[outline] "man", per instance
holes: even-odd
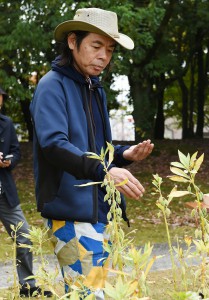
[[[103,249],[103,242],[106,238],[107,214],[109,210],[108,202],[104,202],[105,191],[99,186],[77,187],[90,181],[102,181],[105,175],[100,161],[89,158],[87,152],[101,153],[101,148],[106,149],[106,142],[111,142],[111,133],[106,103],[106,96],[98,77],[109,64],[117,43],[128,49],[133,49],[134,45],[133,41],[127,36],[118,32],[117,15],[113,12],[96,8],[77,9],[74,19],[59,24],[55,30],[55,40],[63,46],[61,55],[52,62],[52,69],[39,82],[30,108],[34,126],[34,167],[38,210],[46,220],[55,244],[55,250],[63,275],[68,276],[75,282],[80,274],[85,275],[84,285],[95,290],[96,299],[105,299],[102,290],[106,274],[104,266],[104,260],[107,256]],[[121,167],[133,162],[145,158],[153,150],[153,145],[149,140],[134,146],[115,146],[114,160],[108,171],[117,184],[128,178],[127,184],[118,187],[119,191],[126,196],[137,200],[144,194],[144,189],[140,182],[127,170]],[[125,202],[122,196],[122,203],[123,216],[126,221]],[[66,292],[68,288],[66,283]]]
[[[31,241],[22,236],[22,233],[28,233],[29,226],[21,209],[16,187],[11,171],[16,166],[20,159],[20,150],[19,145],[13,124],[10,118],[4,115],[0,112],[0,219],[9,235],[12,237],[12,230],[10,226],[13,225],[16,227],[18,223],[23,222],[23,226],[17,231],[17,244],[31,244]],[[16,263],[20,286],[20,296],[29,296],[41,294],[41,289],[35,286],[35,279],[25,279],[29,276],[33,276],[32,265],[32,254],[28,248],[21,248],[17,247],[17,258]],[[0,111],[1,111],[3,103],[3,98],[7,97],[6,93],[0,86]],[[45,291],[44,294],[49,297],[53,294],[49,291]]]

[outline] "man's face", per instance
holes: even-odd
[[[89,33],[82,41],[79,50],[77,49],[76,42],[76,38],[75,34],[71,34],[68,38],[68,43],[69,47],[72,51],[73,56],[74,60],[74,65],[76,69],[86,77],[99,75],[105,68],[109,63],[111,59],[116,43],[113,39],[108,37],[93,33]]]

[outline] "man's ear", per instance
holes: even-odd
[[[68,36],[68,40],[67,38],[69,48],[70,50],[74,50],[76,46],[76,34],[74,33],[70,33]]]

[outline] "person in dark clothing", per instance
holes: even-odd
[[[109,64],[117,43],[130,50],[134,47],[133,41],[127,36],[118,32],[117,15],[113,12],[95,8],[86,8],[77,10],[74,19],[59,24],[55,30],[55,40],[63,45],[62,53],[52,63],[52,68],[38,83],[30,108],[32,118],[34,126],[34,171],[36,186],[37,209],[46,220],[46,224],[55,244],[55,251],[64,277],[68,275],[75,284],[80,275],[85,275],[84,285],[95,293],[97,299],[104,299],[103,288],[107,273],[104,261],[108,255],[103,248],[103,242],[108,240],[106,228],[108,223],[107,216],[109,209],[108,203],[104,201],[105,191],[99,186],[93,186],[79,187],[79,185],[94,181],[102,181],[106,175],[99,160],[88,158],[88,152],[101,153],[101,148],[106,149],[107,143],[112,141],[105,93],[98,76]],[[127,183],[116,188],[121,192],[123,216],[126,221],[125,200],[122,195],[138,200],[144,194],[144,189],[142,185],[128,170],[122,167],[131,163],[145,158],[151,153],[154,145],[148,140],[130,147],[118,145],[114,147],[114,159],[108,171],[116,184],[128,179]],[[66,292],[69,290],[66,283]]]
[[[17,244],[31,244],[30,240],[24,237],[22,233],[28,233],[29,226],[21,208],[15,183],[12,175],[12,171],[20,160],[21,155],[19,145],[14,126],[10,118],[2,114],[1,111],[3,104],[3,98],[7,97],[6,93],[0,86],[0,220],[3,224],[8,234],[13,237],[11,225],[17,226],[21,222],[23,223],[22,227],[17,231]],[[41,293],[41,289],[35,285],[35,279],[25,279],[29,276],[33,276],[33,262],[32,253],[26,248],[17,247],[17,254],[16,258],[17,270],[20,286],[20,296],[26,296],[31,295],[35,292],[37,295]],[[48,297],[53,295],[50,291],[45,291],[44,294]],[[29,285],[31,289],[27,289]]]

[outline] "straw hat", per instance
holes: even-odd
[[[82,9],[77,10],[73,20],[69,20],[62,23],[57,26],[54,33],[55,40],[58,42],[63,42],[64,39],[69,32],[77,30],[86,31],[103,35],[110,37],[122,46],[127,49],[132,50],[134,47],[134,43],[132,39],[126,35],[118,32],[118,25],[117,14],[113,12],[104,10],[97,8],[86,8]]]

